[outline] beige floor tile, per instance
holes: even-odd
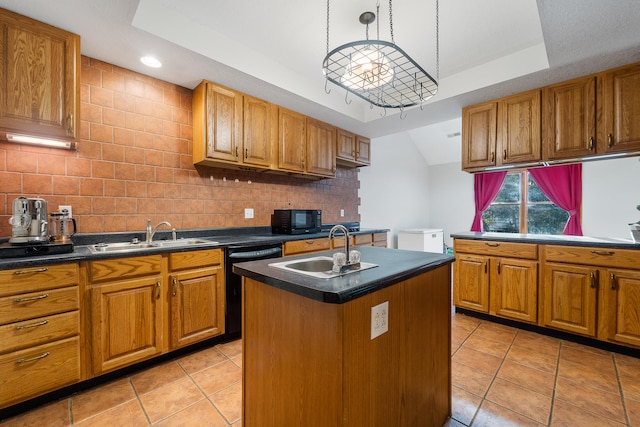
[[[497,378],[491,386],[486,396],[486,399],[535,421],[547,425],[551,409],[552,398],[525,388],[519,386],[513,383]]]
[[[227,427],[228,423],[216,409],[210,401],[204,399],[165,419],[154,425],[154,427]]]
[[[640,427],[640,401],[636,401],[625,399],[624,403],[627,412],[629,424],[633,427]]]
[[[599,366],[595,363],[586,358],[583,362],[579,362],[567,360],[561,357],[558,367],[558,377],[566,378],[576,383],[614,393],[619,395],[619,386],[618,381],[612,361],[609,367],[603,365]]]
[[[499,341],[495,341],[477,334],[473,334],[464,342],[464,346],[475,350],[501,358],[505,358],[504,357],[509,348],[510,344],[509,342]]]
[[[572,348],[587,352],[604,356],[610,356],[612,352],[605,350],[601,349],[567,340],[562,340],[562,346],[565,347]]]
[[[452,361],[452,385],[460,388],[479,396],[483,397],[488,389],[493,379],[493,375],[488,374],[455,361]]]
[[[556,389],[555,400],[562,400],[580,408],[585,411],[622,423],[626,422],[621,398],[618,394],[610,393],[606,391],[574,382],[559,376],[556,382]]]
[[[143,407],[151,422],[155,423],[204,399],[204,395],[195,385],[190,378],[186,378],[155,389],[148,393],[140,396]]]
[[[640,358],[633,357],[616,353],[614,353],[614,358],[616,366],[618,370],[621,374],[627,374],[631,375],[640,372]]]
[[[181,379],[187,378],[187,375],[177,361],[170,361],[150,368],[135,374],[131,376],[131,380],[135,389],[138,394],[145,394],[157,388]]]
[[[632,375],[625,373],[619,375],[620,383],[622,390],[623,396],[625,399],[629,399],[634,400],[640,402],[640,371],[639,371]]]
[[[562,400],[556,399],[554,402],[550,426],[555,427],[622,427],[625,425],[589,412]]]
[[[73,426],[84,427],[100,427],[123,426],[147,426],[148,422],[138,400],[133,400],[123,404],[112,408],[107,411],[103,412],[79,422],[74,422]]]
[[[474,331],[472,336],[479,337],[483,339],[504,343],[510,345],[513,341],[517,333],[515,329],[501,325],[484,322]]]
[[[502,362],[501,358],[477,351],[464,345],[456,352],[452,359],[452,360],[463,364],[491,375],[495,375],[499,367]]]
[[[219,351],[215,347],[211,347],[190,354],[177,359],[177,361],[182,368],[190,375],[227,360],[227,358]]]
[[[614,371],[614,360],[611,352],[605,352],[601,350],[598,352],[589,351],[590,347],[584,346],[576,346],[566,345],[564,341],[560,353],[560,360],[565,360],[579,363],[583,363],[598,369],[605,369],[610,371]]]
[[[97,386],[79,394],[72,396],[71,401],[72,414],[74,423],[76,423],[90,417],[137,398],[129,379],[125,377],[106,384]]]
[[[556,356],[548,354],[536,352],[526,348],[512,346],[507,354],[505,360],[509,360],[522,365],[528,366],[535,369],[543,371],[548,373],[555,374],[558,360]]]
[[[472,331],[479,326],[483,322],[479,319],[468,316],[461,314],[454,314],[452,317],[452,329],[464,329],[468,331]]]
[[[555,375],[541,371],[507,360],[503,362],[502,366],[498,372],[497,377],[533,391],[549,396],[553,396],[555,381]]]
[[[192,375],[193,380],[204,393],[208,396],[228,387],[233,384],[242,380],[242,371],[236,364],[229,360],[225,361],[225,362],[218,364]]]
[[[217,349],[229,358],[233,358],[238,356],[242,354],[242,340],[237,340],[226,343],[216,345]]]
[[[12,417],[0,422],[0,427],[42,427],[43,420],[47,420],[47,427],[66,427],[71,425],[70,409],[70,403],[69,399],[62,399],[62,400],[38,407],[28,412]]]
[[[485,400],[482,405],[472,425],[474,427],[541,427],[547,424],[541,424],[524,416],[490,401]]]
[[[237,422],[240,419],[242,411],[242,388],[241,383],[237,383],[209,397],[216,407],[222,414],[228,422],[233,423]]]
[[[452,386],[452,418],[466,425],[469,425],[480,405],[482,401],[482,397],[476,395],[468,392],[458,387]]]
[[[512,345],[515,347],[523,348],[556,357],[558,356],[561,342],[559,339],[542,335],[540,334],[528,331],[519,331]]]

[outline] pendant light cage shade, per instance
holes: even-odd
[[[334,84],[378,107],[403,109],[418,105],[422,108],[423,103],[435,95],[438,91],[439,67],[439,1],[436,0],[436,80],[395,43],[393,29],[392,0],[389,0],[389,22],[391,41],[380,40],[378,22],[377,29],[377,39],[369,40],[369,25],[377,20],[374,12],[365,12],[360,17],[360,23],[366,25],[366,39],[347,43],[329,51],[329,22],[330,0],[327,0],[327,53],[323,61],[323,71],[326,81]],[[379,16],[379,3],[376,10]]]
[[[328,53],[323,62],[323,72],[326,79],[365,100],[373,105],[384,108],[403,108],[420,105],[437,93],[438,85],[434,78],[432,77],[399,47],[389,42],[381,40],[361,40],[342,45]]]

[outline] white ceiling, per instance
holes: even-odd
[[[82,54],[192,89],[205,78],[370,137],[400,133],[416,142],[428,162],[444,162],[454,154],[433,155],[432,151],[450,145],[452,124],[459,125],[460,107],[640,60],[640,2],[636,0],[440,0],[440,85],[438,94],[421,109],[410,109],[403,121],[396,112],[373,108],[353,96],[345,104],[345,91],[329,84],[330,94],[326,94],[321,65],[326,52],[326,1],[322,0],[179,0],[0,0],[2,7],[74,32],[82,37]],[[425,69],[435,76],[435,0],[396,0],[393,4],[394,41]],[[330,50],[343,43],[365,38],[364,26],[357,21],[363,11],[375,11],[376,2],[369,0],[333,0],[330,5]],[[389,40],[388,3],[380,1],[380,39]],[[162,69],[150,69],[139,63],[139,57],[148,53],[163,61]],[[370,38],[375,38],[375,24],[370,30]],[[451,161],[459,160],[459,148]]]

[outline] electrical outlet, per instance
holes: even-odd
[[[382,303],[371,308],[371,340],[387,332],[388,330],[388,319],[389,303],[390,302],[386,301]]]
[[[344,217],[344,209],[340,209],[340,217]]]
[[[67,210],[70,218],[72,218],[72,206],[70,205],[60,205],[58,208],[61,213],[63,210]]]
[[[254,209],[252,208],[245,208],[244,212],[245,214],[245,219],[250,219],[254,218]]]

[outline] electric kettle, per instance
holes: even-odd
[[[54,212],[50,214],[49,226],[50,238],[51,242],[66,243],[71,241],[70,237],[76,233],[76,223],[74,218],[70,218],[68,210],[65,209],[59,212]]]
[[[13,205],[13,214],[10,218],[9,221],[12,226],[12,236],[8,241],[12,244],[30,244],[47,242],[49,238],[47,216],[47,203],[44,199],[36,198],[29,198],[22,196],[14,200]]]

